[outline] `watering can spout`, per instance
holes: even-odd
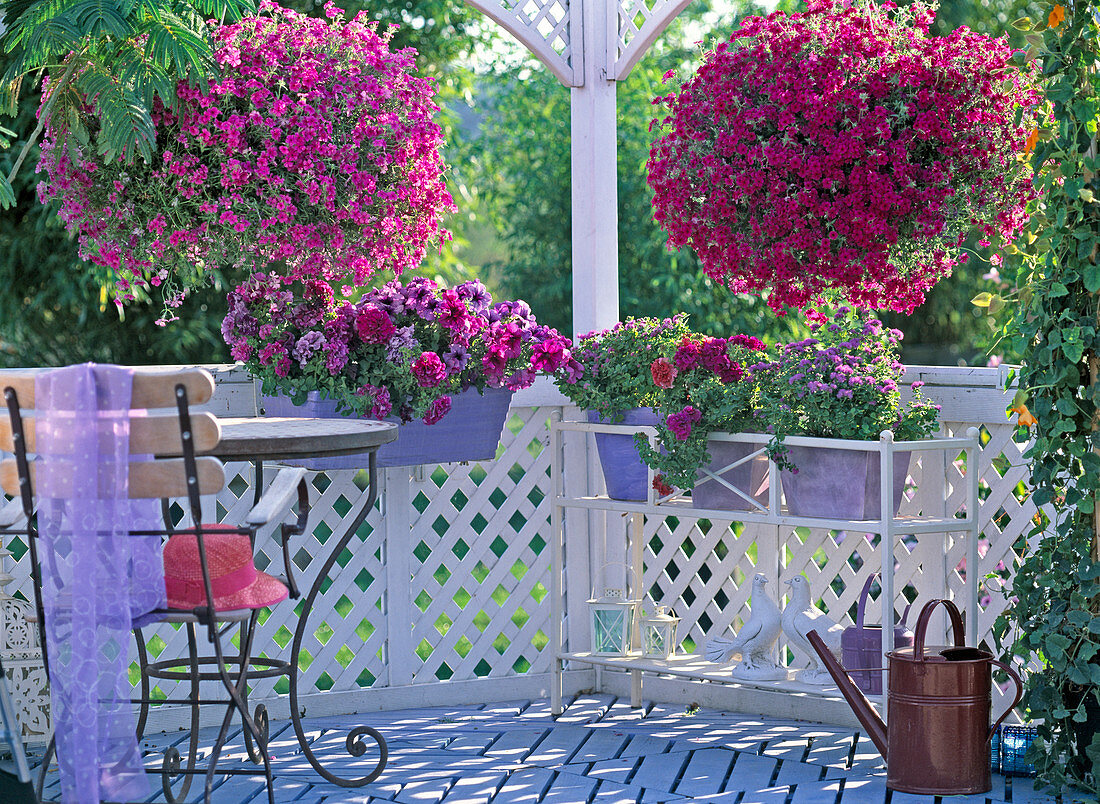
[[[888,748],[886,726],[870,702],[848,675],[817,633],[811,630],[807,635],[810,642],[869,737],[885,760],[887,760]]]

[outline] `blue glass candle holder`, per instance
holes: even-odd
[[[1037,728],[1030,726],[1007,726],[1001,726],[999,748],[1001,771],[1005,776],[1019,776],[1023,777],[1036,775],[1034,765],[1025,761],[1024,757],[1027,751],[1037,736]]]

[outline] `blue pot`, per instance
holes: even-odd
[[[596,433],[595,437],[598,456],[603,470],[608,496],[612,499],[623,501],[645,501],[648,497],[648,467],[641,459],[636,448],[633,435],[601,433]],[[589,410],[587,414],[589,423],[615,424],[630,426],[657,425],[657,417],[651,408],[634,408],[625,411],[622,421],[616,422],[601,418],[596,411]]]
[[[513,392],[504,388],[487,388],[483,394],[472,388],[452,395],[452,408],[440,421],[430,426],[418,419],[399,426],[398,439],[379,448],[377,464],[378,468],[493,459],[507,418]],[[261,396],[263,415],[277,417],[301,417],[340,418],[335,401],[319,397],[319,392],[309,392],[303,405],[296,407],[288,396]],[[320,459],[308,459],[284,462],[314,470],[366,468],[367,455],[350,455]],[[390,416],[387,421],[401,422],[398,418]]]

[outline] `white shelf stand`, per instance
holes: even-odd
[[[799,437],[786,438],[788,446],[808,446],[877,452],[880,457],[880,516],[871,520],[845,520],[791,515],[785,508],[780,497],[780,470],[774,461],[768,460],[768,502],[751,501],[754,510],[740,511],[694,508],[690,498],[681,493],[661,496],[653,488],[653,471],[649,469],[647,500],[638,502],[621,501],[602,496],[565,496],[564,432],[625,434],[645,433],[653,443],[657,432],[651,427],[631,427],[562,420],[555,415],[550,429],[552,499],[551,520],[551,597],[553,606],[551,644],[554,652],[551,704],[554,715],[562,712],[562,675],[566,662],[595,666],[599,680],[601,667],[631,672],[631,705],[640,706],[642,673],[647,673],[806,694],[840,697],[835,689],[794,682],[757,682],[732,678],[728,665],[708,661],[698,654],[680,654],[667,661],[645,658],[637,651],[627,656],[595,655],[566,642],[565,611],[575,617],[584,608],[575,600],[580,591],[566,588],[567,544],[564,513],[566,509],[613,512],[629,517],[629,561],[635,578],[642,584],[644,565],[643,524],[646,516],[728,520],[774,526],[777,542],[782,531],[800,526],[880,535],[882,623],[894,622],[895,584],[895,548],[899,537],[924,534],[962,534],[967,540],[966,598],[964,602],[967,645],[977,645],[978,567],[978,476],[979,430],[971,426],[964,436],[895,443],[891,432],[884,431],[877,442]],[[948,463],[961,453],[966,463],[966,509],[953,516],[895,516],[893,509],[893,455],[905,452],[929,453],[942,450]],[[712,440],[747,443],[754,446],[747,456],[710,474],[711,480],[733,488],[716,476],[733,467],[766,454],[769,435],[752,433],[714,434]],[[893,628],[883,627],[883,656],[893,649]],[[576,580],[578,573],[570,567],[568,575]],[[883,670],[883,690],[887,688],[886,669]],[[573,625],[569,634],[584,632]],[[946,500],[947,478],[942,478]],[[648,597],[644,585],[639,596]]]

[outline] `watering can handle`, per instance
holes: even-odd
[[[914,661],[923,661],[926,631],[933,611],[937,605],[942,604],[946,607],[952,624],[955,646],[962,647],[965,643],[964,629],[961,614],[957,606],[952,601],[944,599],[935,599],[927,603],[920,612],[915,629],[914,642]]]
[[[1023,688],[1022,680],[1016,671],[1009,666],[997,660],[991,660],[991,664],[995,665],[1006,672],[1015,684],[1016,688],[1016,693],[1012,702],[991,727],[987,740],[991,740],[998,727],[1019,702],[1022,698]]]
[[[874,572],[868,578],[865,583],[858,599],[855,625],[858,629],[864,627],[865,610],[871,587],[875,579],[879,576],[879,572]]]

